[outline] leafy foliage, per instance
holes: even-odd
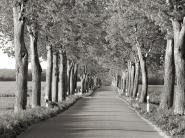
[[[61,0],[45,0],[35,1],[27,0],[25,3],[24,17],[26,18],[26,25],[32,25],[37,24],[37,30],[39,33],[39,52],[41,57],[46,58],[46,45],[52,45],[56,52],[61,49],[66,49],[69,59],[82,64],[89,63],[93,66],[95,63],[98,70],[98,66],[120,72],[125,66],[128,59],[133,61],[136,56],[136,37],[137,37],[141,46],[143,54],[147,53],[151,49],[149,56],[147,61],[151,71],[157,70],[162,68],[163,63],[165,40],[164,40],[166,32],[173,29],[172,28],[169,18],[176,17],[178,19],[184,15],[182,7],[183,0],[180,2],[173,0],[168,7],[165,0],[158,0],[156,1],[152,0],[146,1],[148,0],[119,0],[115,1],[111,0]],[[2,0],[0,3],[0,18],[2,21],[0,24],[0,30],[2,33],[2,37],[0,37],[12,42],[13,34],[13,28],[12,7],[15,1],[9,0]],[[13,55],[13,47],[2,45],[3,50],[10,55]],[[26,45],[30,44],[26,36]]]

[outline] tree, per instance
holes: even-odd
[[[123,57],[125,61],[129,60],[134,61],[133,58],[136,53],[138,53],[138,51],[136,47],[138,41],[140,45],[139,54],[141,58],[139,58],[141,63],[143,63],[144,64],[140,64],[142,74],[144,74],[143,77],[143,93],[140,98],[140,102],[144,102],[146,98],[147,94],[147,70],[151,71],[152,68],[156,69],[157,65],[158,66],[162,67],[160,63],[159,63],[161,55],[163,55],[163,51],[165,42],[163,39],[164,37],[164,33],[160,30],[161,28],[155,24],[146,15],[139,7],[144,7],[145,3],[141,6],[141,1],[118,1],[120,0],[112,2],[115,3],[111,5],[110,12],[110,22],[108,19],[108,24],[109,24],[107,28],[108,37],[107,37],[111,45],[115,46],[119,45],[121,39],[122,43],[125,52]],[[130,87],[128,87],[128,90],[130,94]],[[122,59],[118,57],[118,61]],[[148,53],[149,50],[150,55],[146,53]],[[146,61],[146,56],[144,55],[147,55],[147,59]],[[149,2],[144,1],[148,4]],[[155,67],[152,65],[156,65]],[[121,63],[124,64],[124,62]],[[135,39],[138,38],[137,40]],[[128,43],[127,45],[125,44]]]
[[[122,93],[125,93],[126,87],[126,73],[127,72],[123,71],[122,78],[123,82],[122,83]]]
[[[142,86],[141,95],[139,101],[139,102],[144,103],[142,102],[146,102],[147,98],[146,100],[147,96],[148,84],[147,72],[146,65],[146,58],[147,56],[144,57],[141,52],[141,48],[139,46],[137,47],[138,51],[138,55],[140,63],[141,68],[142,80]]]
[[[52,101],[54,102],[58,102],[58,86],[59,74],[58,63],[59,57],[58,52],[54,52],[56,53],[53,53],[53,62],[52,77]]]
[[[61,102],[65,100],[67,92],[67,59],[66,52],[65,50],[61,50],[60,53],[60,66],[59,73],[60,71],[59,78],[59,88],[58,101]]]
[[[174,92],[174,82],[175,78],[174,80],[175,75],[174,74],[174,55],[173,50],[174,52],[173,48],[174,49],[173,43],[173,39],[167,38],[167,43],[166,50],[165,61],[164,70],[165,68],[164,81],[164,86],[165,90],[162,94],[160,105],[160,108],[163,109],[168,109],[172,107],[173,106]]]
[[[135,73],[134,82],[133,95],[134,99],[137,95],[138,91],[139,77],[140,70],[140,66],[139,62],[135,59],[135,67],[136,65],[135,69],[136,67],[135,71],[136,69]]]
[[[75,63],[74,68],[74,90],[77,91],[77,87],[78,75],[78,65],[79,64]]]
[[[52,46],[50,45],[48,46],[47,47],[47,62],[46,77],[46,87],[45,96],[45,100],[47,100],[51,101],[52,99],[51,95],[52,96],[51,92],[52,94],[52,78],[53,64],[53,57]]]
[[[132,79],[131,73],[132,71],[132,62],[130,61],[128,61],[128,92],[127,92],[130,97],[131,97],[132,93],[131,95],[132,92],[131,91],[132,83],[131,85]]]
[[[185,90],[185,61],[184,54],[185,54],[183,49],[184,49],[185,28],[185,18],[184,16],[183,22],[180,22],[175,19],[176,20],[172,20],[173,29],[174,33],[174,53],[175,67],[177,83],[177,89],[175,97],[174,112],[174,113],[179,114],[184,114],[184,108],[185,96],[184,98]],[[183,50],[180,50],[181,49]]]
[[[30,38],[30,51],[31,59],[32,75],[32,108],[37,107],[35,106],[40,106],[41,104],[41,76],[42,70],[39,59],[38,51],[37,46],[38,36],[38,32],[36,30],[38,29],[37,26],[33,26],[34,25],[30,26],[27,26]]]
[[[24,68],[25,70],[21,72],[18,71],[21,76],[23,76],[24,80],[21,80],[25,82],[24,83],[25,90],[26,92],[27,84],[27,74],[28,58],[28,54],[32,55],[31,56],[32,68],[33,69],[32,74],[33,81],[32,86],[32,107],[38,106],[40,105],[41,89],[41,67],[39,61],[39,57],[37,48],[39,24],[41,23],[39,21],[40,17],[39,15],[40,9],[39,9],[42,4],[42,2],[41,1],[37,2],[37,1],[32,2],[23,0],[16,0],[12,2],[11,0],[7,0],[6,2],[3,0],[0,6],[6,9],[0,16],[4,17],[4,22],[0,23],[3,29],[2,30],[1,30],[3,34],[11,40],[8,41],[13,41],[12,38],[13,38],[12,33],[11,33],[13,29],[17,28],[17,26],[11,26],[11,22],[14,21],[14,22],[17,20],[13,20],[11,16],[11,7],[17,8],[13,14],[13,15],[17,14],[17,17],[19,21],[23,22],[24,26],[27,26],[28,32],[24,31],[24,27],[22,27],[23,29],[18,33],[22,33],[21,38],[22,36],[21,44],[26,43],[21,49],[25,51],[26,54],[24,54],[27,58],[24,63],[18,63],[21,61],[16,60],[16,64],[18,65],[25,66]],[[5,52],[9,54],[10,55],[14,55],[14,52],[10,52],[10,51],[14,51],[12,46],[8,48],[4,48]],[[26,47],[27,43],[29,43],[27,37],[31,38],[30,39],[30,47]],[[24,101],[28,100],[27,99],[27,96],[24,96]],[[17,54],[16,54],[18,49],[15,49],[15,58]],[[21,87],[21,85],[17,83],[17,87]],[[10,25],[6,26],[5,22],[9,24]],[[24,41],[24,35],[25,36],[25,43]],[[14,24],[18,24],[18,20],[17,22]],[[18,67],[16,68],[20,68],[22,67]],[[16,81],[20,81],[20,79],[18,80]],[[25,95],[27,95],[25,91]],[[26,106],[26,102],[24,103]],[[20,94],[18,97],[21,96]],[[20,52],[17,53],[20,54]]]
[[[136,65],[132,64],[131,71],[131,87],[130,91],[131,89],[130,97],[134,96],[133,95],[134,83],[134,78],[135,70],[135,66]]]
[[[24,38],[25,19],[23,15],[24,9],[24,5],[25,7],[23,0],[21,3],[16,1],[13,6],[13,12],[14,30],[14,40],[15,50],[16,68],[16,87],[17,85],[16,92],[16,96],[15,109],[14,107],[15,112],[19,112],[21,110],[26,109],[27,101],[27,81],[28,63],[28,53],[25,45]]]
[[[185,76],[181,74],[184,74],[184,61],[183,54],[184,56],[183,50],[181,51],[177,50],[179,49],[183,49],[184,37],[184,20],[183,22],[185,14],[184,5],[185,1],[176,1],[172,0],[168,1],[168,0],[161,2],[152,0],[148,1],[144,0],[141,0],[137,2],[139,3],[132,3],[138,10],[143,11],[143,12],[146,16],[147,17],[152,20],[155,21],[155,24],[160,26],[161,30],[169,34],[173,34],[174,42],[174,51],[175,71],[175,75],[177,83],[177,90],[175,93],[174,113],[177,114],[183,114],[184,112],[184,101],[185,103],[184,94],[184,86]],[[167,93],[166,96],[170,96]],[[174,87],[169,87],[172,88]]]
[[[75,89],[74,88],[74,84],[75,86],[74,81],[74,63],[72,63],[72,64],[69,74],[70,72],[69,82],[70,82],[69,86],[70,90],[69,92],[71,95],[74,94]]]

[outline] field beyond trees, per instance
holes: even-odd
[[[3,114],[13,112],[14,109],[15,97],[16,82],[14,81],[0,81],[0,114]],[[28,83],[28,102],[27,104],[28,108],[31,108],[31,97],[32,83],[30,80]],[[41,98],[42,96],[41,101],[43,107],[45,103],[44,102],[45,87],[46,83],[44,82],[42,82],[41,85]],[[78,84],[78,91],[80,88],[80,81]]]
[[[16,79],[16,74],[15,69],[0,69],[0,81],[15,81]],[[44,69],[42,73],[42,79],[41,77],[42,81],[45,81],[46,76],[46,72]],[[31,81],[32,79],[31,70],[29,70],[28,73],[28,81]]]

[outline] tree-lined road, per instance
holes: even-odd
[[[161,137],[155,129],[151,126],[145,122],[139,117],[137,116],[135,112],[130,109],[126,104],[117,97],[114,90],[110,87],[102,87],[94,93],[94,95],[84,98],[80,100],[73,106],[70,109],[59,115],[46,121],[34,125],[30,128],[24,133],[17,138],[159,138]]]

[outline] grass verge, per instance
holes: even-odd
[[[58,106],[56,106],[53,108],[40,107],[32,109],[30,109],[17,113],[9,114],[5,114],[1,116],[0,117],[0,138],[15,138],[16,136],[20,134],[30,126],[32,126],[31,125],[46,119],[53,117],[69,108],[71,106],[79,99],[82,97],[86,96],[90,96],[93,92],[94,91],[90,91],[89,93],[82,95],[74,95],[68,96],[64,102],[58,103]]]
[[[121,96],[119,97],[126,101],[127,101],[128,104],[138,113],[143,117],[148,120],[154,125],[161,130],[168,136],[174,138],[185,138],[185,116],[174,115],[172,110],[160,110],[158,109],[159,105],[150,103],[150,112],[147,112],[147,108],[145,103],[137,103],[139,102],[134,99],[131,99],[125,96]]]

